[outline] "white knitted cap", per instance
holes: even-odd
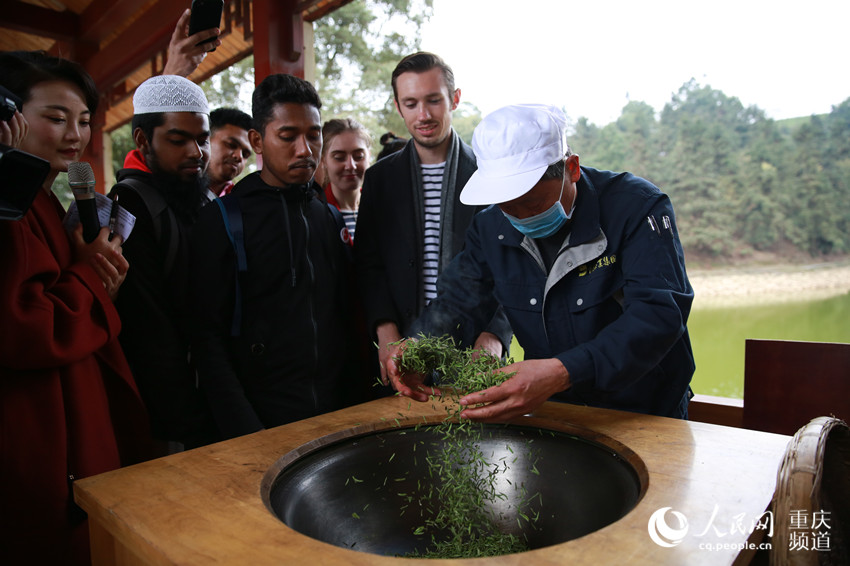
[[[133,98],[134,114],[169,112],[188,112],[209,114],[209,106],[203,90],[195,83],[183,77],[174,75],[161,75],[147,79],[137,88]]]

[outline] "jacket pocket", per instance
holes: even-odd
[[[502,281],[497,283],[495,294],[498,302],[502,307],[515,335],[525,351],[526,359],[539,358],[546,349],[547,340],[543,320],[543,286]]]
[[[575,342],[580,343],[594,339],[600,331],[623,315],[623,283],[622,278],[616,271],[601,277],[595,277],[574,285],[567,292],[568,297],[566,306]]]

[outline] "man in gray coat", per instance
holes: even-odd
[[[478,208],[461,204],[459,193],[476,168],[474,154],[451,127],[451,114],[460,102],[460,89],[455,88],[453,71],[441,58],[431,53],[420,52],[405,57],[393,71],[392,80],[396,108],[402,117],[412,138],[403,150],[381,160],[366,171],[358,219],[355,246],[356,267],[369,330],[377,339],[381,376],[385,381],[388,345],[401,339],[409,326],[436,295],[436,280],[440,272],[462,248],[465,232]],[[504,314],[499,312],[485,331],[476,338],[474,345],[500,357],[509,345],[511,332]]]

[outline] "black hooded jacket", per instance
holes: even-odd
[[[350,290],[355,289],[348,252],[331,211],[319,196],[321,190],[317,184],[280,188],[269,186],[255,173],[243,179],[225,199],[237,199],[242,214],[247,271],[239,275],[242,323],[237,336],[231,336],[237,284],[236,256],[224,224],[221,209],[213,203],[203,209],[192,235],[190,279],[193,326],[192,349],[200,380],[222,434],[228,438],[335,410],[364,399],[357,393],[369,389],[356,355]]]

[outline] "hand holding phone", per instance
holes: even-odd
[[[22,110],[22,100],[16,95],[1,85],[0,86],[0,121],[4,121],[8,122],[12,119],[16,112]]]
[[[211,28],[189,35],[189,24],[191,17],[191,9],[186,8],[176,24],[168,47],[167,58],[162,74],[187,77],[196,70],[204,60],[210,47],[214,48],[221,44],[221,40],[217,38],[219,27]],[[213,43],[205,43],[208,38]]]
[[[189,28],[189,35],[191,36],[200,31],[219,27],[221,20],[224,5],[223,0],[193,0],[191,6],[191,12]],[[198,46],[215,41],[218,37],[216,36],[196,44]],[[208,51],[215,51],[214,47]]]

